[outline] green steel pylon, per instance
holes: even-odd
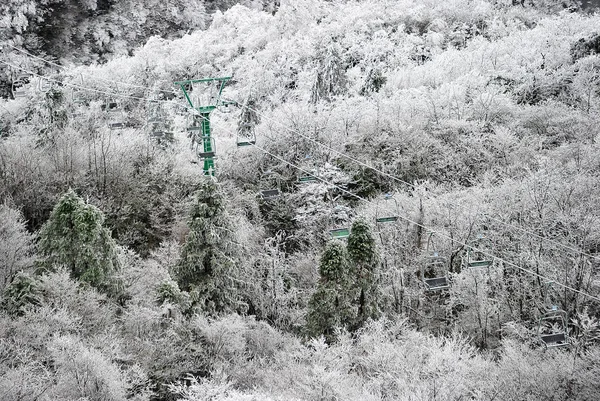
[[[202,149],[197,151],[197,155],[203,160],[203,173],[206,175],[215,175],[215,162],[214,164],[215,152],[214,140],[211,136],[210,119],[210,113],[219,106],[226,103],[220,99],[224,86],[232,77],[222,77],[220,78],[209,78],[180,81],[176,81],[175,84],[180,86],[188,103],[198,114],[193,117],[195,127],[191,128],[200,130],[200,137],[202,141]],[[194,84],[204,84],[213,86],[209,90],[205,90],[194,97],[193,88]]]

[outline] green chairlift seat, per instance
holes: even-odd
[[[307,176],[302,176],[298,178],[298,183],[308,183],[315,182],[319,181],[317,177],[315,176],[309,175],[305,175]]]
[[[328,192],[331,204],[331,212],[328,216],[327,227],[336,227],[329,230],[329,234],[332,239],[344,239],[350,236],[350,230],[347,224],[348,218],[347,213],[347,208],[344,208],[342,205],[336,204],[336,198],[332,192],[333,188],[328,188]]]
[[[300,184],[304,184],[309,183],[316,182],[320,181],[318,177],[319,177],[319,168],[314,166],[314,161],[311,165],[310,170],[315,170],[314,174],[303,171],[304,175],[298,177],[297,182]],[[313,160],[313,158],[311,154],[307,154],[306,156],[305,154],[305,160]],[[304,169],[308,171],[308,168]]]
[[[262,172],[261,184],[259,193],[260,197],[264,200],[273,200],[279,198],[281,195],[281,182],[281,178],[277,172],[271,169],[268,169]]]
[[[437,291],[446,289],[450,288],[449,282],[447,278],[448,277],[440,277],[436,278],[424,278],[424,282],[428,291]]]
[[[170,126],[164,117],[164,113],[161,107],[161,103],[156,100],[153,100],[148,103],[147,109],[149,113],[146,124],[146,131],[150,137],[155,138],[159,144],[164,144],[163,141],[168,142],[172,142],[174,139],[174,135],[171,131]]]
[[[244,124],[240,124],[236,132],[236,143],[238,147],[244,147],[251,146],[256,144],[256,138],[254,128],[252,124],[246,123]]]
[[[203,160],[206,159],[214,159],[215,157],[215,151],[213,150],[211,151],[198,151],[197,154],[198,158]]]
[[[435,256],[429,256],[423,266],[422,275],[426,290],[432,292],[450,288],[450,284],[445,271],[446,265],[446,259],[442,257],[438,256],[436,251]],[[433,271],[433,277],[426,277],[427,271]]]
[[[397,221],[399,217],[398,214],[398,204],[391,194],[388,193],[384,195],[384,201],[387,205],[385,207],[381,207],[379,200],[376,204],[376,217],[375,219],[376,223],[392,223]],[[389,201],[393,199],[394,205],[394,210],[392,211],[389,210]]]
[[[377,223],[386,223],[395,222],[398,220],[398,216],[387,216],[383,217],[377,217],[376,220]]]
[[[211,159],[216,157],[216,147],[214,138],[206,137],[202,137],[202,143],[197,144],[196,153],[199,159]]]
[[[565,346],[569,345],[568,337],[567,337],[566,333],[557,333],[553,334],[549,334],[541,335],[540,338],[543,343],[546,347],[558,347]]]
[[[330,235],[332,239],[344,239],[350,236],[350,230],[347,228],[336,228],[338,229],[333,229],[329,231]]]
[[[243,105],[241,105],[235,101],[226,99],[221,103],[227,108],[232,109],[234,106],[240,109],[240,113],[237,124],[236,137],[237,147],[248,147],[256,144],[256,136],[255,127],[259,122],[259,118],[256,111],[256,99],[251,95],[246,98]],[[224,106],[219,109],[224,109]]]
[[[242,141],[238,141],[237,144],[238,147],[244,147],[254,145],[256,144],[256,140],[240,140]]]
[[[467,267],[472,268],[485,268],[489,267],[493,264],[493,260],[491,259],[487,259],[483,260],[470,260],[468,263]]]
[[[154,138],[161,144],[163,140],[171,143],[174,139],[174,133],[169,130],[163,123],[159,123],[161,124],[151,125],[150,128],[149,135]]]
[[[465,261],[464,263],[467,268],[487,268],[492,266],[494,262],[494,258],[491,255],[492,251],[491,241],[480,234],[477,239],[467,244],[467,251]]]
[[[240,106],[239,103],[233,100],[229,99],[221,98],[219,104],[218,108],[220,112],[227,114],[232,112],[235,108]]]

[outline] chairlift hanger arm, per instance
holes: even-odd
[[[234,100],[224,98],[222,99],[221,100],[221,104],[225,106],[230,106],[230,105],[238,107],[240,107],[240,104]]]
[[[220,81],[225,81],[225,82],[233,78],[231,77],[233,76],[228,76],[224,77],[212,78],[194,79],[190,80],[176,81],[175,84],[178,85],[183,85],[188,84],[205,82]]]
[[[193,103],[189,95],[187,86],[196,83],[220,82],[218,93],[216,94],[216,98],[215,107],[219,103],[222,92],[225,85],[232,77],[230,76],[228,77],[212,78],[196,79],[180,81],[175,81],[176,85],[180,86],[189,105],[194,109],[196,108]],[[201,105],[198,107],[210,107],[207,105]]]
[[[482,252],[484,254],[515,268],[525,272],[533,276],[548,280],[549,278],[531,269],[527,268],[503,258],[495,256],[491,252],[472,247],[473,250]],[[279,156],[274,154],[263,148],[255,144],[254,147],[266,154],[298,170],[308,173],[311,173],[303,168]],[[366,199],[343,188],[332,183],[326,179],[319,177],[317,179],[325,184],[327,184],[337,188],[350,196],[363,201],[373,204],[373,202]],[[600,297],[595,296],[567,285],[560,283],[556,283],[561,287],[582,295],[592,300],[600,301]],[[423,224],[402,215],[398,216],[403,220],[430,231],[432,229]],[[466,247],[469,247],[468,242],[457,241],[461,246],[458,251],[460,251]],[[454,240],[451,236],[436,231],[440,236],[449,240]]]

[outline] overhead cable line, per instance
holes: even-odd
[[[417,190],[417,186],[399,178],[389,173],[383,171],[349,155],[335,149],[330,146],[310,137],[298,130],[289,127],[279,121],[272,118],[268,117],[263,113],[253,108],[247,106],[243,106],[268,120],[277,124],[290,132],[297,134],[302,137],[349,160],[395,181],[409,186]],[[563,244],[555,240],[540,235],[521,227],[510,224],[494,217],[484,212],[481,213],[491,220],[506,226],[520,231],[540,239],[585,256],[595,259],[600,260],[600,256],[587,253],[580,249],[575,248],[571,246]],[[460,206],[448,201],[448,204],[456,208],[461,208]],[[428,199],[434,199],[440,195],[435,193]]]
[[[247,106],[243,106],[248,109],[283,127],[290,132],[296,133],[302,137],[343,157],[366,168],[378,173],[399,183],[405,184],[416,190],[417,186],[389,173],[383,171],[314,139],[269,117],[255,109]],[[566,245],[553,239],[545,237],[522,227],[517,226],[494,217],[482,211],[482,215],[493,221],[505,226],[519,231],[576,253],[593,259],[600,260],[600,256],[590,254],[582,250],[569,245]],[[17,47],[7,44],[10,47],[33,58],[37,59],[62,69],[65,70],[68,68],[30,53]],[[103,79],[104,78],[94,77],[96,80],[148,90],[153,90],[153,88],[128,83],[120,81]],[[109,92],[113,96],[117,96],[154,102],[161,101],[152,99],[135,97]],[[93,89],[86,89],[82,86],[78,85],[70,84],[71,86],[86,90],[92,90],[99,93],[107,94],[109,93]],[[177,94],[175,91],[159,89],[163,92]],[[449,201],[448,204],[456,208],[461,207]],[[441,196],[434,193],[429,199]],[[52,80],[37,74],[33,74],[48,80],[52,82]],[[28,72],[22,68],[21,70]]]
[[[24,54],[35,59],[39,60],[54,66],[63,70],[68,70],[69,68],[65,66],[61,65],[28,52],[25,50],[14,46],[10,44],[6,44],[7,46]],[[152,88],[145,86],[140,85],[132,84],[125,82],[107,79],[94,76],[93,79],[96,80],[114,84],[127,86],[135,88],[149,90],[153,90]],[[171,90],[157,89],[163,92],[177,94],[178,92]]]
[[[60,81],[55,79],[44,77],[43,75],[33,72],[29,70],[6,62],[0,59],[0,63],[1,63],[10,67],[24,72],[36,77],[45,79],[47,81],[67,86],[86,91],[98,93],[104,95],[111,97],[118,97],[126,99],[131,99],[140,101],[144,101],[156,103],[164,103],[173,105],[180,108],[184,108],[187,110],[193,110],[187,105],[176,103],[171,102],[166,100],[152,99],[146,97],[142,97],[126,95],[115,92],[110,92],[84,86],[76,84],[65,82]]]
[[[529,274],[553,283],[561,287],[597,301],[600,301],[600,297],[595,296],[567,285],[561,283],[541,274],[500,257],[497,256],[487,251],[473,247],[465,242],[460,241],[448,235],[430,228],[420,223],[398,213],[399,218],[407,222],[415,225],[464,246],[468,246],[476,251],[500,261],[508,265],[523,271]],[[376,204],[372,201],[364,198],[319,176],[315,176],[316,179],[326,184],[336,188],[350,196],[367,203]],[[272,153],[265,149],[253,143],[254,147],[266,154],[298,170],[308,174],[312,174],[311,172],[293,163],[288,161],[281,157]]]
[[[473,247],[472,249],[486,255],[501,261],[508,265],[545,280],[555,282],[556,285],[600,302],[600,298],[569,286],[555,281],[530,269],[525,268],[519,265],[486,251]],[[45,78],[41,75],[25,69],[0,60],[0,63],[4,64],[12,68],[15,68],[35,76],[46,79],[51,82],[62,84],[83,90],[90,91],[110,96],[116,96],[138,100],[143,100],[157,102],[165,102],[167,101],[154,100],[142,97],[136,97],[103,91],[75,84],[63,83],[57,80]],[[379,172],[380,171],[362,162],[304,135],[298,131],[292,129],[273,119],[267,117],[266,119],[277,123],[285,128],[289,131],[297,133],[321,146],[324,146],[342,156],[350,159],[366,167]],[[440,236],[465,246],[469,246],[468,244],[457,240],[449,236],[438,231],[433,230],[422,224],[412,220],[406,216],[399,215],[400,218],[410,223],[432,232],[436,233]],[[313,173],[268,151],[254,143],[252,146],[300,171],[309,174]],[[315,177],[319,181],[332,186],[353,197],[367,203],[374,204],[374,202],[364,198],[347,190],[320,177]],[[403,181],[387,173],[381,172],[383,174],[398,181],[403,182]],[[245,106],[241,106],[247,108],[263,116],[265,115],[259,112],[255,109]],[[189,106],[182,106],[189,110]]]

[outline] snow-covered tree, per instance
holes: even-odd
[[[225,208],[224,195],[219,185],[210,179],[206,179],[201,184],[195,195],[194,202],[189,213],[188,222],[189,232],[181,251],[181,258],[175,269],[175,275],[180,288],[191,293],[192,301],[211,315],[237,310],[239,305],[239,286],[237,268],[236,254],[237,250],[228,215]]]
[[[116,255],[116,245],[111,237],[108,229],[103,226],[104,220],[104,215],[99,209],[92,205],[87,203],[71,189],[57,203],[48,221],[41,229],[39,247],[43,265],[51,269],[57,266],[66,266],[73,276],[96,287],[107,286],[109,277],[118,267]]]
[[[0,292],[11,283],[17,273],[31,267],[33,261],[34,243],[33,245],[34,236],[27,232],[25,225],[19,212],[4,204],[0,206]]]
[[[320,261],[319,268],[320,279],[317,288],[310,301],[307,319],[307,335],[314,337],[323,335],[328,342],[334,342],[337,336],[336,332],[351,325],[356,316],[355,308],[350,290],[352,283],[350,275],[350,266],[348,254],[344,244],[337,239],[328,243]]]
[[[376,286],[377,272],[377,268],[379,261],[375,239],[368,224],[363,220],[357,220],[353,223],[350,235],[348,238],[347,250],[352,264],[350,281],[354,284],[349,288],[352,292],[353,301],[357,308],[357,314],[353,329],[358,329],[364,322],[370,318],[375,319],[378,315],[378,290]]]

